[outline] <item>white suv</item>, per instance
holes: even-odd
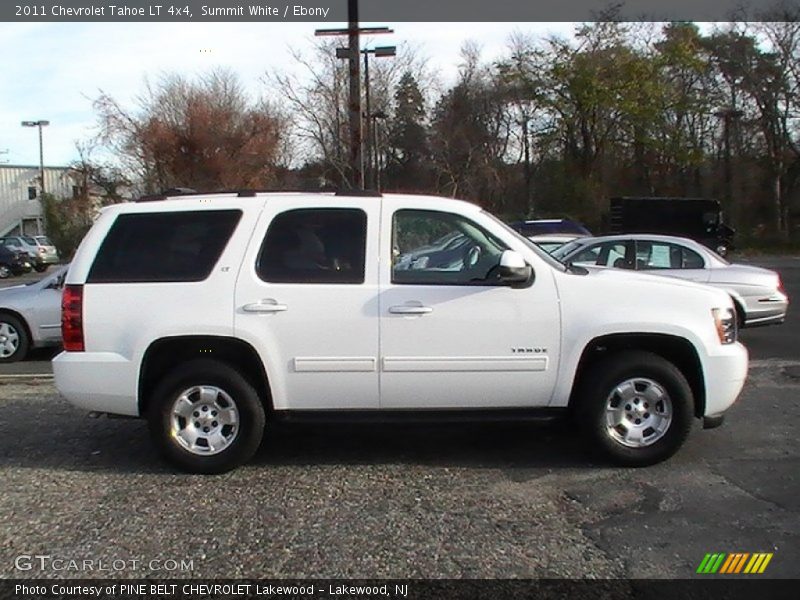
[[[63,299],[63,352],[53,361],[57,388],[75,405],[95,412],[147,417],[156,444],[168,459],[189,472],[223,472],[248,460],[260,445],[266,420],[346,418],[372,419],[535,418],[561,413],[576,419],[596,446],[617,463],[641,467],[670,457],[684,441],[696,416],[711,428],[739,395],[747,374],[747,353],[738,338],[732,302],[726,293],[703,285],[618,271],[590,272],[579,267],[567,268],[477,206],[459,201],[408,195],[377,196],[246,192],[209,195],[188,195],[107,207],[82,243],[68,272]]]

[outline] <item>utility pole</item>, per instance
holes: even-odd
[[[369,34],[392,33],[388,27],[364,28],[359,27],[358,0],[348,0],[348,27],[344,29],[317,29],[314,34],[318,36],[348,35],[348,48],[337,48],[336,57],[348,59],[349,85],[349,150],[350,186],[357,189],[365,189],[362,149],[361,77],[360,70],[360,34],[365,33]]]
[[[725,197],[726,201],[725,205],[732,222],[738,222],[738,206],[735,205],[733,197],[733,176],[731,156],[731,125],[733,120],[741,117],[743,112],[734,108],[729,107],[718,110],[714,114],[723,121],[723,149],[724,171]]]
[[[348,17],[349,83],[349,103],[350,161],[353,185],[359,185],[361,190],[365,188],[364,181],[362,150],[361,121],[360,63],[359,59],[360,37],[358,11],[358,0],[348,0]]]

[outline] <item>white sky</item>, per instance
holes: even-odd
[[[65,165],[77,158],[75,142],[94,135],[96,121],[91,105],[101,89],[126,106],[132,106],[134,97],[142,90],[145,77],[154,80],[163,72],[200,73],[216,66],[226,66],[237,72],[245,86],[255,97],[264,93],[263,74],[268,69],[293,70],[289,48],[310,48],[315,27],[338,27],[330,23],[92,23],[0,23],[0,153],[0,163],[38,165],[38,139],[36,129],[21,127],[20,121],[46,119],[52,124],[44,129],[44,156],[46,165]],[[467,40],[473,40],[482,46],[484,56],[491,59],[503,53],[509,35],[516,31],[545,36],[552,34],[569,36],[575,27],[566,23],[379,23],[394,28],[394,35],[374,36],[383,44],[408,43],[428,59],[428,66],[447,82],[455,76],[461,45]]]

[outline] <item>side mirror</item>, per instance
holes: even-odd
[[[532,281],[533,270],[531,266],[526,263],[522,255],[515,251],[511,250],[505,250],[500,258],[498,277],[501,282],[507,285],[514,286],[524,286]]]

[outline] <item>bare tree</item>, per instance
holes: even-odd
[[[282,159],[280,153],[286,129],[286,120],[279,110],[263,100],[250,101],[237,76],[228,70],[215,70],[194,81],[177,74],[162,76],[154,86],[147,84],[134,109],[124,107],[112,97],[102,92],[95,102],[101,129],[99,140],[115,151],[145,192],[154,192],[173,187],[191,187],[202,191],[267,187],[275,182],[277,169]]]

